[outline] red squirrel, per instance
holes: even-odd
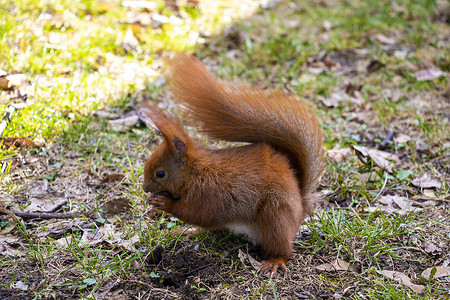
[[[293,95],[275,91],[265,91],[256,87],[242,86],[217,80],[197,58],[187,54],[177,54],[168,61],[167,79],[172,85],[171,90],[174,100],[182,106],[187,118],[209,137],[228,141],[249,143],[248,145],[219,149],[208,149],[188,135],[179,119],[150,103],[142,110],[159,130],[163,137],[163,141],[145,162],[143,190],[150,194],[148,201],[156,208],[176,217],[184,222],[209,230],[228,228],[247,235],[255,243],[261,245],[263,250],[270,258],[261,265],[261,273],[277,274],[277,270],[287,273],[286,262],[291,256],[296,233],[306,214],[311,214],[316,197],[315,190],[324,167],[322,134],[319,122],[313,111]]]

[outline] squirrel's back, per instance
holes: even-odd
[[[189,119],[193,120],[202,132],[213,138],[237,142],[266,143],[288,156],[299,182],[300,191],[305,203],[306,213],[311,213],[311,199],[316,188],[324,167],[323,156],[323,142],[320,124],[313,111],[296,97],[285,93],[272,91],[265,91],[256,87],[240,86],[218,81],[205,67],[199,60],[192,56],[184,54],[177,54],[169,63],[168,76],[175,100],[183,105]]]

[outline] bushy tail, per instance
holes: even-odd
[[[303,197],[307,198],[311,197],[316,188],[324,167],[323,156],[323,144],[321,128],[317,118],[311,110],[295,96],[273,91],[264,91],[255,87],[242,87],[218,81],[205,67],[199,60],[192,56],[185,54],[178,54],[168,61],[169,65],[167,77],[172,86],[172,92],[176,101],[183,105],[189,119],[193,120],[202,132],[213,138],[237,142],[266,143],[287,155],[297,173],[300,185],[300,189]]]

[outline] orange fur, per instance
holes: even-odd
[[[156,149],[146,162],[144,173],[144,191],[153,193],[152,204],[188,223],[211,230],[225,227],[242,230],[253,240],[260,245],[270,258],[262,267],[262,271],[286,269],[285,264],[292,254],[292,241],[305,215],[312,212],[312,202],[315,198],[314,192],[323,169],[323,145],[320,125],[314,113],[295,97],[280,92],[264,91],[254,87],[242,87],[220,82],[194,57],[184,54],[179,54],[169,61],[168,78],[172,85],[172,92],[176,101],[183,106],[188,118],[196,123],[199,129],[211,137],[224,140],[252,143],[245,146],[214,150],[202,146],[186,134],[179,120],[166,114],[156,106],[148,105],[144,111],[160,130],[165,141]]]

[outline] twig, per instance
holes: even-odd
[[[138,222],[137,221],[133,227],[132,232],[134,232],[136,228],[137,225],[140,224],[145,215],[147,215],[154,207],[152,204],[149,209],[141,215],[141,216]]]
[[[49,213],[53,213],[57,211],[65,205],[68,201],[67,199],[66,199],[62,201],[58,204],[54,206],[54,207],[47,211]]]
[[[72,214],[66,213],[58,213],[38,212],[30,212],[16,211],[12,211],[13,215],[19,216],[23,218],[31,218],[50,219],[63,219],[72,218],[76,215]]]
[[[384,139],[380,144],[381,147],[386,147],[386,146],[391,139],[392,139],[394,132],[390,129],[389,129],[386,134],[385,138]]]

